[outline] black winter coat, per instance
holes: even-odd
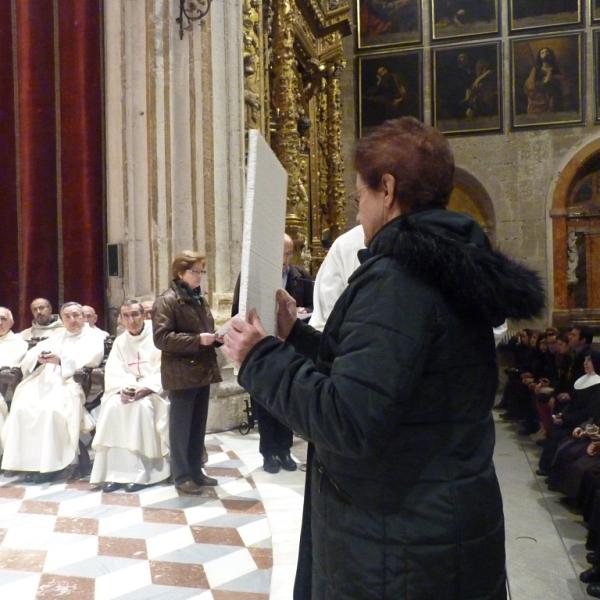
[[[239,382],[277,418],[314,443],[316,459],[311,466],[312,595],[294,596],[316,600],[503,600],[506,596],[503,509],[492,459],[495,433],[491,410],[498,385],[493,328],[509,317],[528,318],[542,310],[544,298],[538,276],[492,249],[481,228],[469,216],[436,208],[395,219],[378,232],[367,250],[359,252],[361,263],[335,307],[322,334],[297,321],[286,343],[269,336],[256,345],[240,367]],[[311,556],[300,556],[298,564],[308,564]]]

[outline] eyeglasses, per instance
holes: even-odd
[[[207,273],[207,271],[205,270],[191,269],[187,269],[187,271],[197,276],[199,276]]]
[[[352,193],[346,196],[346,200],[351,203],[355,210],[359,209],[361,197],[361,192],[370,186],[368,184],[356,190]]]

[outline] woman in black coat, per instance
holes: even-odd
[[[279,290],[279,334],[285,341],[266,335],[255,313],[246,322],[236,317],[225,339],[225,353],[240,366],[239,382],[272,413],[315,445],[306,481],[312,495],[304,501],[312,539],[303,531],[294,598],[320,600],[403,600],[504,600],[506,596],[503,510],[501,496],[492,461],[495,431],[491,411],[498,383],[493,328],[509,317],[529,318],[541,310],[544,300],[538,276],[492,249],[481,227],[470,216],[445,210],[453,186],[454,164],[452,152],[443,134],[411,117],[387,122],[358,143],[355,153],[359,207],[358,219],[364,229],[367,248],[359,253],[361,262],[335,306],[322,334],[295,319],[293,300]]]

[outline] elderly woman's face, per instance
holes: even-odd
[[[368,245],[379,229],[385,224],[384,191],[378,191],[368,187],[360,175],[361,174],[357,174],[356,183],[356,187],[359,197],[359,205],[357,217],[357,222],[362,225],[364,233],[365,245]]]
[[[191,288],[194,289],[200,286],[203,274],[205,273],[205,265],[203,261],[198,261],[189,269],[180,274],[180,278]]]

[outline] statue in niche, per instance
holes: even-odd
[[[579,263],[579,257],[576,233],[574,230],[570,230],[568,234],[567,243],[567,284],[572,285],[577,284],[579,280],[577,276],[577,270]]]

